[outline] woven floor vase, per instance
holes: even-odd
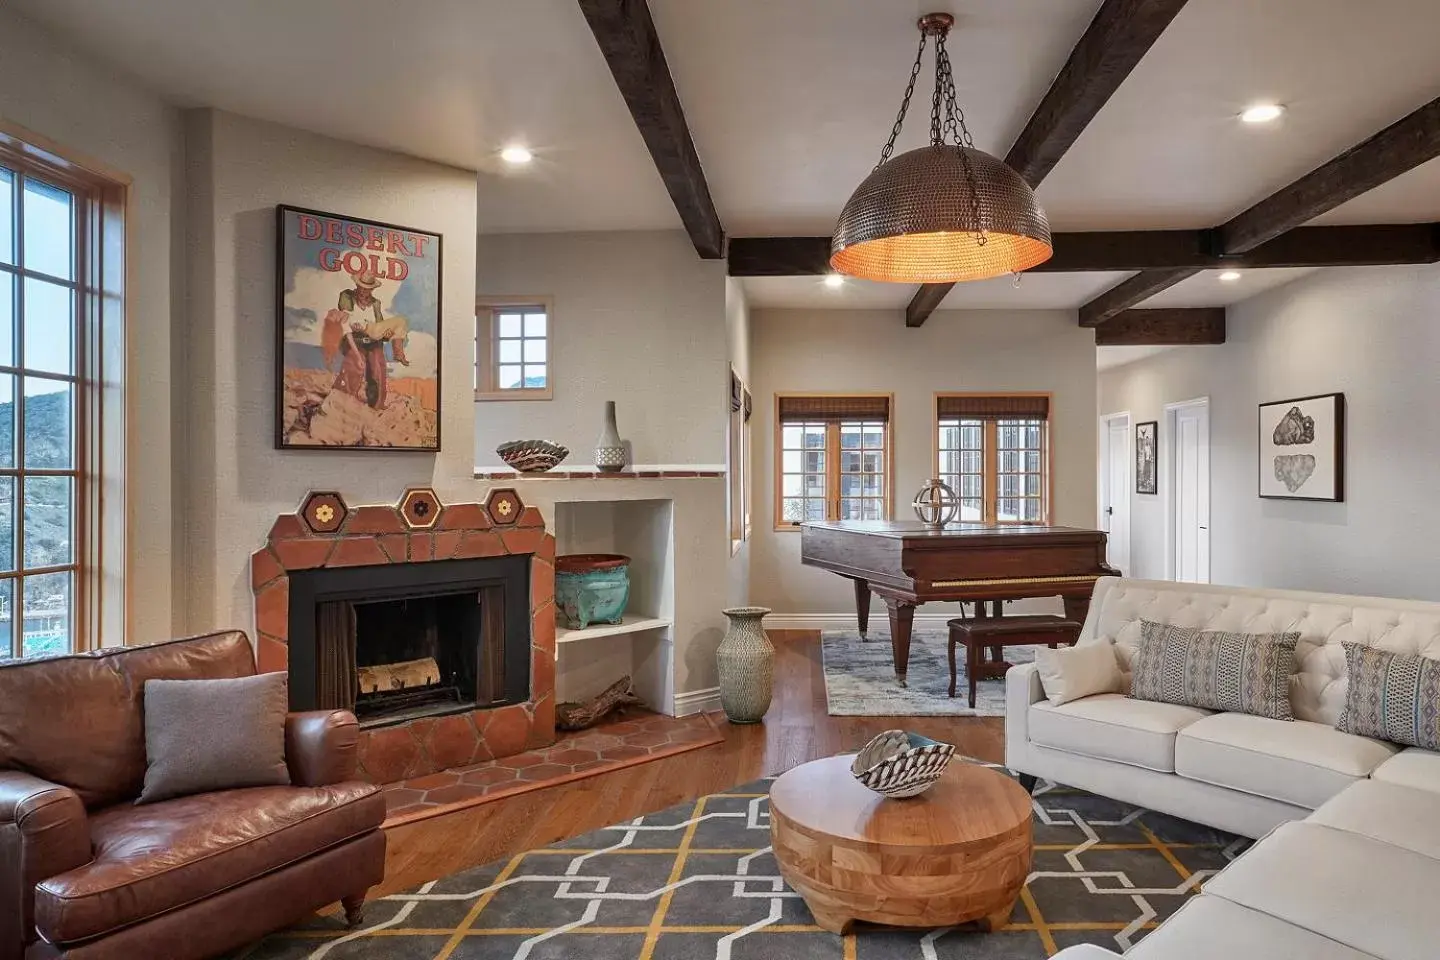
[[[763,618],[772,611],[762,607],[736,607],[721,611],[729,618],[729,627],[717,650],[717,661],[721,702],[725,714],[732,723],[744,724],[761,722],[770,705],[773,687],[774,647],[763,630]]]

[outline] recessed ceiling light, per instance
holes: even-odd
[[[1260,124],[1272,122],[1277,119],[1283,114],[1285,109],[1282,105],[1271,103],[1262,103],[1249,106],[1240,114],[1240,118],[1243,122],[1251,124]]]
[[[528,148],[518,145],[513,145],[504,148],[501,152],[501,158],[506,162],[513,165],[522,165],[531,162],[533,158],[533,154]]]
[[[1241,272],[1234,270],[1226,270],[1218,274],[1218,279],[1223,282],[1234,282],[1240,280],[1242,276]]]
[[[827,288],[834,289],[838,289],[842,287],[845,281],[843,275],[836,273],[830,273],[824,278],[824,283]]]

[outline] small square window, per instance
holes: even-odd
[[[476,343],[475,395],[478,400],[550,399],[553,395],[551,346],[552,314],[550,302],[544,298],[522,301],[498,300],[482,301],[477,310]]]

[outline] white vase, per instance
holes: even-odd
[[[774,648],[763,628],[763,617],[771,612],[767,607],[739,607],[722,610],[730,621],[728,631],[717,649],[717,665],[722,709],[732,723],[756,723],[762,720],[772,701]]]
[[[596,468],[605,472],[617,472],[625,467],[627,461],[625,445],[619,436],[616,424],[615,401],[606,401],[604,425],[597,442],[594,456]]]

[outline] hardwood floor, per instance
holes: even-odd
[[[880,731],[901,726],[955,745],[961,754],[992,761],[1003,759],[1003,720],[999,718],[832,718],[827,715],[818,631],[771,631],[777,649],[774,701],[763,725],[736,726],[720,721],[727,740],[721,745],[604,774],[388,830],[387,879],[371,895],[397,892],[439,877],[531,849],[790,768],[802,762],[857,748]]]

